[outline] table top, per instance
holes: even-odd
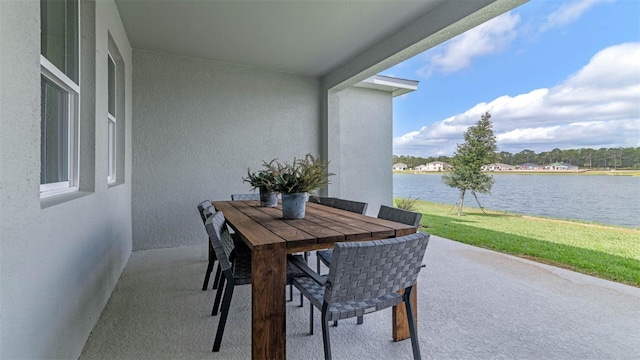
[[[260,207],[258,201],[212,201],[213,205],[217,210],[222,211],[229,225],[247,244],[252,249],[257,246],[268,246],[285,242],[288,253],[292,253],[332,247],[335,242],[370,240],[401,236],[415,233],[417,229],[409,225],[364,215],[309,202],[306,208],[306,214],[304,219],[282,219],[281,203],[276,208]]]

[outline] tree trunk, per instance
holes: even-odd
[[[466,190],[467,189],[462,189],[460,195],[460,199],[458,205],[458,216],[460,216],[462,215],[462,211],[464,202],[464,198]]]

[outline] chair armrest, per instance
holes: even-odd
[[[289,254],[287,257],[288,262],[293,265],[300,269],[307,276],[320,285],[324,285],[326,282],[326,276],[323,276],[312,270],[303,259],[302,255],[295,255]]]

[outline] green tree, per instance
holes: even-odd
[[[580,155],[584,161],[583,163],[583,167],[587,167],[590,169],[592,168],[593,160],[593,156],[595,152],[596,151],[590,148],[581,148],[580,151]]]
[[[607,152],[608,148],[601,148],[597,150],[596,149],[595,157],[597,160],[597,167],[604,168],[608,168],[608,164],[607,159],[608,155]]]
[[[640,147],[638,148],[625,148],[623,151],[623,166],[626,168],[638,168],[640,165]]]
[[[513,156],[513,164],[511,165],[521,165],[526,163],[530,163],[534,161],[536,155],[534,151],[527,149],[524,150],[514,155]]]
[[[513,162],[513,154],[509,153],[511,152],[501,151],[498,155],[501,163],[503,163],[511,165],[515,165],[517,164]]]
[[[464,135],[464,144],[458,144],[451,162],[453,168],[450,174],[442,176],[443,182],[448,186],[459,189],[460,195],[458,206],[458,215],[462,215],[463,204],[466,191],[471,191],[477,202],[476,192],[483,193],[489,193],[494,182],[493,177],[483,172],[481,168],[483,165],[496,162],[498,160],[496,139],[492,128],[492,124],[490,120],[491,116],[487,111],[476,124],[468,128]]]
[[[552,150],[551,149],[550,156],[551,162],[561,162],[563,161],[562,156],[562,150],[558,149],[560,148],[556,148]]]
[[[566,150],[562,150],[563,161],[570,164],[577,165],[581,165],[577,163],[577,162],[579,158],[579,150],[573,149],[570,149]]]

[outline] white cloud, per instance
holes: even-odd
[[[584,12],[598,3],[604,0],[580,0],[578,1],[572,1],[565,3],[547,17],[540,28],[541,31],[546,31],[550,29],[562,27],[574,22],[580,18]]]
[[[472,29],[437,47],[426,53],[427,59],[427,65],[418,70],[418,76],[428,77],[434,72],[451,73],[470,66],[472,59],[501,51],[516,38],[515,26],[521,21],[519,15],[510,12],[499,16]]]
[[[614,89],[622,86],[637,85],[639,73],[639,52],[637,43],[625,43],[602,50],[593,57],[587,65],[566,81],[567,86],[577,87],[586,86],[597,83],[600,88],[605,88]]]
[[[422,156],[451,155],[455,149],[456,144],[463,141],[462,135],[468,126],[478,121],[483,113],[487,111],[491,113],[499,150],[515,153],[528,149],[536,151],[547,151],[557,147],[562,149],[588,147],[594,148],[607,147],[640,147],[640,67],[640,43],[626,43],[607,48],[597,53],[586,66],[555,87],[539,89],[515,96],[501,96],[487,103],[480,103],[464,112],[394,139],[394,154],[418,155]]]
[[[500,145],[500,150],[516,153],[525,149],[533,150],[537,152],[548,151],[555,148],[566,149],[591,148],[595,149],[617,147],[635,147],[640,146],[640,130],[638,126],[638,119],[622,119],[618,120],[585,122],[580,122],[557,126],[523,129],[518,129],[497,135],[497,140]],[[620,134],[628,134],[625,138],[621,138]],[[566,146],[569,141],[571,146]]]

